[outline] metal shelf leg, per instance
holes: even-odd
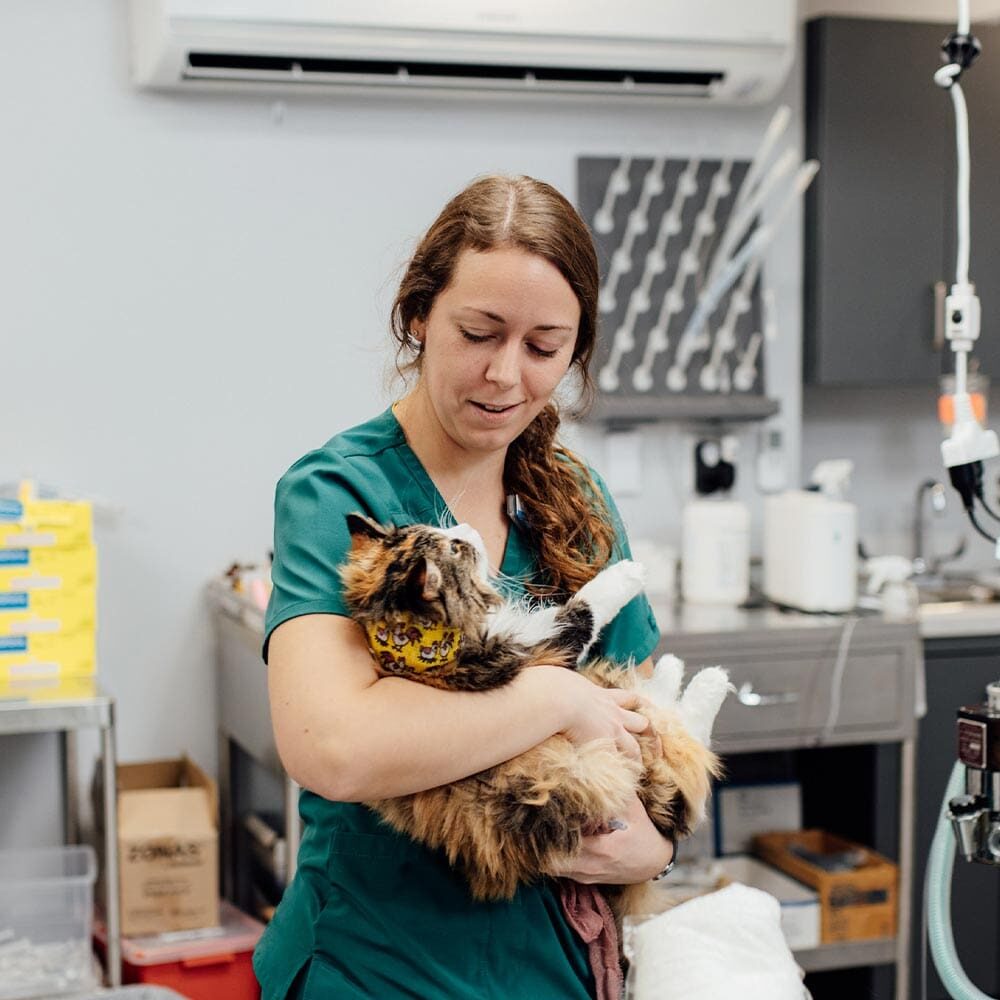
[[[116,744],[114,722],[114,706],[111,705],[109,725],[102,729],[102,745],[103,767],[105,851],[106,865],[105,877],[106,897],[105,901],[108,942],[107,947],[107,978],[111,987],[121,986],[121,934],[117,814],[116,761]]]

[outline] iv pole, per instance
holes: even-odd
[[[993,779],[999,776],[993,754],[994,719],[1000,718],[1000,681],[987,687],[987,704],[963,707],[958,712],[959,758],[952,769],[928,860],[924,898],[927,933],[936,970],[953,1000],[991,1000],[967,976],[956,953],[950,915],[952,874],[957,843],[965,860],[1000,866],[1000,808]],[[997,434],[982,427],[975,418],[968,390],[968,356],[980,333],[980,303],[969,277],[970,233],[970,157],[967,107],[959,79],[981,53],[980,42],[970,33],[969,0],[959,0],[957,29],[943,43],[946,64],[935,73],[935,82],[950,92],[955,115],[957,166],[957,256],[955,281],[946,300],[946,334],[955,357],[954,421],[949,438],[941,444],[942,458],[974,529],[993,544],[1000,559],[1000,540],[985,529],[976,516],[976,501],[995,521],[1000,519],[983,495],[983,461],[1000,454]]]

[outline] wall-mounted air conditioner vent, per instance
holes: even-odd
[[[395,88],[397,92],[427,90],[627,97],[696,98],[730,101],[761,101],[772,97],[786,75],[793,56],[794,0],[621,0],[612,6],[604,0],[575,0],[573,4],[528,0],[445,0],[419,6],[407,0],[149,0],[130,0],[133,77],[138,85],[156,89],[200,89],[225,87],[301,89]]]
[[[388,60],[246,55],[227,53],[190,52],[184,78],[189,81],[226,81],[264,84],[393,86],[398,87],[417,86],[454,89],[457,83],[472,87],[524,92],[586,92],[609,93],[619,91],[626,96],[709,96],[712,87],[723,83],[726,75],[723,71],[606,69],[579,67],[530,66]]]

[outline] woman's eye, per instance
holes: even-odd
[[[460,328],[460,332],[465,339],[473,343],[482,343],[487,341],[489,337],[485,335],[480,335],[474,334],[467,330]]]
[[[554,357],[557,353],[557,349],[549,350],[544,349],[536,345],[529,344],[529,348],[533,354],[539,357],[548,358]]]

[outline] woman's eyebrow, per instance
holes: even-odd
[[[506,321],[500,316],[492,312],[474,307],[462,307],[465,311],[478,313],[497,323],[506,325]],[[573,327],[567,325],[553,324],[540,324],[532,329],[542,332],[559,331],[572,332]]]

